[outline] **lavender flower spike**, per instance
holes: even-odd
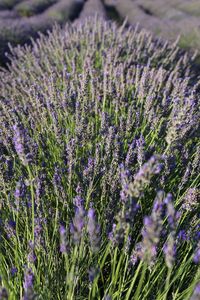
[[[24,281],[23,286],[25,291],[26,291],[31,288],[33,288],[34,279],[34,275],[31,269],[27,269],[24,276]]]
[[[153,155],[146,163],[142,165],[137,174],[135,175],[134,182],[129,185],[129,191],[130,195],[137,198],[141,196],[142,196],[143,191],[145,186],[149,184],[152,178],[155,174],[159,174],[162,169],[162,162],[161,164],[162,159],[161,157],[157,155]]]
[[[200,243],[199,243],[193,257],[193,260],[195,264],[199,264],[200,262]]]
[[[18,125],[14,125],[13,127],[14,133],[13,141],[14,143],[15,149],[20,159],[24,165],[27,165],[28,162],[27,161],[25,153],[24,144],[24,138],[22,133]]]
[[[24,286],[24,291],[23,300],[30,300],[35,298],[33,289],[34,281],[34,275],[31,269],[26,269],[24,277],[23,288]]]
[[[164,246],[165,261],[167,266],[167,267],[171,269],[173,266],[175,259],[176,251],[176,247],[174,238],[173,234],[170,234],[168,239]]]
[[[76,206],[75,215],[75,216],[72,223],[70,225],[70,231],[73,237],[74,243],[77,244],[80,242],[82,236],[84,225],[85,227],[85,211],[83,207],[81,206],[77,207]]]
[[[88,220],[87,229],[89,236],[91,247],[94,252],[98,251],[100,242],[100,227],[97,223],[95,219],[95,212],[93,208],[90,208],[88,212]]]
[[[67,253],[69,249],[68,250],[67,236],[67,232],[65,226],[61,225],[59,229],[60,235],[60,252],[63,253]]]

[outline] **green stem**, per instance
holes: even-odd
[[[147,268],[147,263],[144,263],[141,276],[140,279],[140,280],[135,293],[133,299],[137,300],[139,299],[139,295],[141,292],[142,285],[143,283]]]
[[[173,269],[169,268],[168,269],[167,277],[165,285],[165,290],[164,288],[165,293],[163,297],[163,300],[167,300],[168,298],[167,299],[168,293],[168,292],[170,284],[170,279],[172,270]]]
[[[129,299],[133,288],[136,280],[138,276],[140,270],[142,266],[142,263],[144,262],[141,261],[137,268],[133,278],[131,281],[131,284],[129,288],[127,293],[126,294],[125,300],[128,300]]]
[[[31,202],[32,208],[31,206],[32,210],[32,240],[34,243],[34,220],[35,216],[34,207],[35,206],[34,199],[34,194],[33,179],[32,174],[30,169],[28,165],[27,168],[29,176],[30,183],[31,193]]]

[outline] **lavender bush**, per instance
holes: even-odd
[[[82,19],[87,17],[91,17],[91,16],[95,17],[96,13],[97,15],[102,17],[107,18],[107,15],[106,10],[102,2],[103,1],[95,0],[86,0],[80,15],[79,18]]]
[[[34,1],[27,0],[19,2],[17,5],[14,6],[13,10],[19,13],[19,15],[24,16],[31,17],[29,16],[34,15],[42,12],[49,8],[49,7],[57,2],[60,2],[57,0],[36,0]]]
[[[0,254],[1,298],[10,299],[130,299],[182,300],[198,299],[200,278],[199,265],[200,260],[199,203],[200,166],[199,161],[200,144],[199,139],[199,81],[192,85],[190,65],[191,58],[182,54],[175,45],[155,41],[147,32],[123,26],[119,28],[113,23],[94,18],[72,24],[61,30],[57,25],[48,37],[41,36],[31,47],[12,49],[13,56],[9,70],[0,71],[1,139],[0,170],[1,186],[0,229],[1,233]]]

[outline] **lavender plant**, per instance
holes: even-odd
[[[42,36],[29,47],[12,49],[13,56],[8,70],[1,70],[0,95],[1,119],[0,178],[1,182],[0,223],[1,238],[0,251],[1,292],[9,299],[154,299],[159,300],[174,299],[178,300],[195,299],[199,294],[199,186],[200,182],[198,153],[200,145],[199,138],[199,83],[192,84],[190,79],[189,56],[182,56],[177,47],[154,40],[148,33],[132,28],[119,27],[111,22],[106,22],[100,18],[93,18],[70,25],[63,29],[56,26],[48,37]]]

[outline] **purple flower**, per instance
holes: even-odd
[[[59,167],[56,166],[55,169],[53,177],[53,183],[56,188],[59,188],[61,185],[61,180],[62,180]]]
[[[84,180],[87,181],[87,182],[92,180],[94,172],[94,164],[95,162],[93,158],[89,157],[88,160],[88,161],[87,165],[83,171]]]
[[[10,271],[11,275],[12,277],[13,275],[13,277],[17,274],[18,270],[16,267],[12,267]]]
[[[73,204],[77,207],[81,207],[83,205],[84,201],[84,200],[80,195],[76,195],[73,201]]]
[[[81,187],[80,183],[79,183],[76,188],[76,193],[79,195],[81,195],[83,191]]]
[[[198,225],[195,232],[195,237],[194,237],[197,242],[199,242],[200,240],[200,234],[199,225]]]
[[[141,242],[139,244],[138,242],[135,246],[135,247],[132,252],[130,259],[131,264],[134,266],[138,263],[138,261],[144,257],[144,248]]]
[[[183,199],[182,209],[188,211],[193,211],[198,206],[200,194],[199,190],[196,188],[189,188],[186,193]]]
[[[13,138],[16,151],[18,154],[20,156],[24,154],[24,146],[23,148],[21,133],[19,127],[16,125],[14,125],[13,128],[14,132],[14,136]]]
[[[34,264],[35,264],[35,263],[37,259],[36,255],[35,254],[34,250],[30,250],[30,252],[28,254],[27,259],[29,263]]]
[[[190,300],[199,300],[200,298],[200,283],[198,283],[195,287],[192,297],[191,296]]]
[[[7,236],[9,239],[13,238],[16,234],[16,222],[13,220],[8,220],[10,221],[6,222],[4,228],[6,232]]]
[[[85,211],[83,207],[81,206],[77,207],[76,207],[75,211],[75,215],[73,219],[73,221],[70,225],[70,231],[73,237],[74,243],[77,244],[80,242],[82,236],[84,225],[85,227]]]
[[[65,226],[61,225],[59,230],[60,232],[60,236],[62,237],[66,234],[66,230]]]
[[[118,213],[116,217],[116,223],[113,223],[112,227],[112,231],[109,234],[109,238],[114,246],[115,245],[123,244],[125,240],[126,236],[128,232],[133,226],[134,222],[134,218],[140,207],[133,199],[128,199],[130,200],[123,203],[123,207]]]
[[[120,170],[121,184],[122,188],[120,192],[120,197],[122,201],[122,202],[126,202],[129,196],[128,192],[129,188],[129,181],[130,171],[126,169],[125,169],[123,164],[120,165]]]
[[[144,254],[143,259],[147,260],[149,264],[151,264],[155,258],[157,253],[157,250],[156,250],[158,242],[159,242],[160,235],[162,228],[160,223],[159,220],[154,219],[151,217],[145,217],[144,220],[144,228],[142,232],[143,239],[142,241],[142,245],[144,250]]]
[[[195,252],[193,258],[193,260],[195,264],[199,264],[200,262],[200,247],[198,247]]]
[[[75,197],[73,200],[73,204],[77,207],[79,207],[83,206],[84,200],[82,197],[82,194],[83,192],[81,187],[80,184],[78,184],[76,190],[77,195]]]
[[[16,199],[19,199],[21,194],[20,189],[20,185],[18,184],[15,190],[15,191],[14,195]]]
[[[197,293],[200,297],[200,283],[196,285],[196,286],[194,291],[196,295]]]
[[[109,232],[108,237],[110,241],[114,244],[116,243],[116,241],[115,234],[117,225],[116,225],[114,222],[112,226],[112,230],[113,231]]]
[[[149,184],[154,175],[159,174],[163,166],[163,165],[161,162],[162,158],[159,156],[154,155],[143,165],[141,167],[137,173],[134,178],[134,182],[130,184],[129,185],[129,192],[131,196],[138,198],[142,196],[144,191],[144,187]]]
[[[171,194],[167,194],[167,196],[164,200],[165,203],[167,207],[167,217],[169,225],[171,231],[174,231],[176,229],[177,223],[180,217],[180,213],[175,211],[174,206],[172,202],[172,196]]]
[[[9,295],[8,294],[7,289],[4,287],[3,286],[0,290],[0,299],[3,300],[7,300]]]
[[[60,233],[60,252],[63,253],[67,253],[69,250],[68,242],[67,241],[67,234],[66,227],[64,225],[60,225],[59,231]]]
[[[37,259],[35,252],[35,243],[34,245],[33,241],[29,241],[28,249],[29,247],[27,258],[28,262],[32,264],[36,264],[35,263]]]
[[[26,158],[24,144],[25,137],[23,131],[21,130],[20,129],[18,125],[14,125],[13,127],[14,133],[13,140],[15,148],[16,151],[20,159],[24,165],[27,165],[28,162]]]
[[[34,235],[36,239],[40,238],[41,232],[42,234],[42,229],[43,229],[41,224],[37,224],[36,226],[35,224],[34,231]]]
[[[72,172],[74,165],[74,161],[75,145],[76,147],[75,143],[75,139],[72,139],[67,143],[66,148],[66,158],[67,162],[66,160],[68,171],[69,181],[71,180]]]
[[[162,191],[158,192],[158,193],[154,202],[152,212],[150,216],[148,216],[144,217],[144,227],[142,231],[143,240],[142,241],[142,247],[143,251],[142,258],[146,260],[149,264],[153,263],[157,254],[157,247],[160,240],[161,232],[162,234],[163,213],[164,206],[163,199],[163,193]]]
[[[35,193],[36,197],[36,202],[35,200],[37,207],[39,207],[40,201],[39,201],[41,196],[43,195],[44,191],[43,176],[38,176],[36,179],[36,189]]]
[[[16,227],[16,222],[14,220],[10,219],[8,222],[8,224],[11,228],[15,229]]]
[[[140,167],[141,167],[144,161],[145,155],[144,149],[145,143],[144,136],[143,138],[142,134],[138,140],[136,140],[137,157],[137,158],[139,166]]]
[[[125,162],[125,166],[128,167],[133,163],[135,156],[135,138],[129,146],[129,147],[126,157]]]
[[[185,230],[180,230],[177,237],[179,237],[177,238],[183,241],[186,241],[188,239],[187,234]]]
[[[111,296],[107,295],[102,299],[105,300],[112,300]]]
[[[91,267],[93,268],[89,269],[89,273],[88,271],[89,275],[89,282],[92,283],[98,275],[99,273],[99,269],[95,267]]]
[[[19,210],[19,207],[20,203],[24,197],[26,193],[26,187],[22,179],[21,179],[17,182],[14,194],[15,200],[14,204],[14,208],[15,210]]]
[[[33,288],[34,280],[34,275],[31,269],[29,268],[30,269],[26,269],[24,277],[23,287],[24,287],[25,292],[28,291],[28,290]]]
[[[41,246],[39,245],[44,244],[44,234],[43,227],[46,222],[46,218],[42,217],[37,217],[36,219],[35,217],[34,232],[35,242],[36,246]],[[51,213],[52,212],[48,213],[51,214]]]
[[[60,252],[63,253],[67,253],[66,246],[65,244],[61,243],[60,246]]]
[[[89,235],[90,244],[93,251],[95,252],[99,249],[100,243],[100,227],[97,223],[95,219],[95,212],[93,208],[90,208],[88,212],[88,216],[87,231]]]
[[[174,238],[173,233],[171,233],[168,238],[168,239],[165,244],[163,249],[165,256],[165,261],[168,268],[172,268],[175,260],[176,251],[176,247]]]

